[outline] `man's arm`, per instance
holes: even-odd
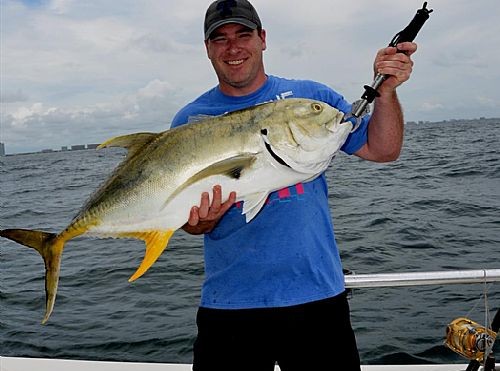
[[[231,192],[227,201],[223,203],[222,200],[222,191],[220,185],[213,186],[213,195],[211,203],[208,191],[201,194],[200,206],[194,206],[191,208],[188,221],[182,228],[185,232],[192,234],[202,234],[210,232],[229,208],[233,205],[236,199],[236,192]]]
[[[374,69],[375,73],[381,73],[389,76],[378,89],[380,96],[375,99],[374,107],[368,127],[368,140],[366,144],[354,154],[360,157],[371,161],[382,162],[387,162],[396,160],[399,156],[403,142],[404,123],[402,109],[396,93],[396,88],[409,79],[412,71],[413,63],[410,57],[417,49],[417,44],[410,42],[405,42],[398,45],[397,49],[393,47],[382,48],[377,54],[374,64]],[[402,51],[402,53],[397,53],[397,51]]]

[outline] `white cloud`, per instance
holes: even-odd
[[[11,150],[24,147],[30,150],[36,150],[36,145],[40,145],[40,139],[43,139],[43,148],[52,148],[56,149],[63,145],[79,143],[91,143],[100,142],[111,136],[137,131],[162,131],[168,128],[172,113],[182,104],[175,100],[176,95],[169,83],[158,80],[153,80],[133,94],[115,97],[114,100],[89,106],[60,107],[46,106],[40,102],[30,105],[17,107],[12,113],[5,115],[2,119],[2,140],[9,144]]]
[[[49,4],[49,8],[54,12],[57,14],[64,14],[68,12],[74,1],[72,0],[51,0]]]
[[[138,97],[148,98],[161,97],[165,97],[167,93],[172,92],[172,85],[167,82],[156,79],[147,84],[144,88],[140,88],[138,91]]]
[[[12,118],[10,122],[12,126],[17,127],[22,127],[26,126],[26,124],[31,118],[35,116],[39,116],[40,114],[44,115],[50,111],[55,110],[53,108],[49,110],[45,110],[42,103],[36,103],[29,107],[21,107],[16,110],[11,116]]]
[[[18,90],[13,92],[9,91],[4,92],[2,88],[2,90],[0,98],[0,100],[3,104],[27,101],[28,100],[28,96],[20,89],[16,89]]]
[[[172,1],[150,0],[141,1],[125,0],[120,2],[59,0],[43,1],[41,5],[27,6],[25,1],[2,0],[2,117],[2,138],[10,151],[21,151],[66,145],[66,137],[95,142],[124,131],[143,130],[161,131],[179,108],[216,83],[216,79],[205,53],[202,37],[204,13],[211,0]],[[268,73],[294,78],[314,79],[330,85],[350,100],[358,99],[363,91],[363,85],[371,82],[373,58],[377,50],[387,44],[395,33],[405,27],[421,5],[393,0],[343,2],[327,0],[308,2],[291,0],[253,0],[267,31],[268,47],[264,57]],[[500,116],[497,83],[500,79],[500,49],[500,27],[497,20],[500,9],[499,0],[482,0],[478,3],[462,0],[433,0],[428,5],[435,10],[417,37],[419,50],[413,57],[415,63],[413,77],[400,90],[407,120],[434,120],[476,116]]]
[[[421,109],[424,111],[431,111],[440,110],[444,108],[443,104],[439,103],[431,102],[424,102],[423,104],[422,102]]]
[[[500,107],[500,99],[498,99],[498,96],[493,97],[495,98],[484,96],[477,96],[476,99],[479,105],[488,107],[492,108],[496,108],[499,109]]]

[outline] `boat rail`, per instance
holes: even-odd
[[[352,289],[357,288],[387,287],[456,284],[466,284],[500,282],[500,269],[477,269],[473,270],[437,271],[373,274],[361,274],[349,273],[344,275],[346,288]],[[39,371],[64,371],[69,369],[84,371],[134,371],[138,369],[145,371],[161,370],[166,371],[191,371],[192,365],[186,364],[144,363],[116,362],[69,360],[11,357],[0,357],[0,371],[23,371],[35,369]],[[470,370],[470,364],[425,364],[421,365],[361,365],[361,371],[463,371]],[[500,371],[500,367],[498,363],[495,369]],[[276,366],[274,371],[279,371],[280,367]]]
[[[484,283],[495,282],[500,282],[500,269],[476,269],[474,270],[435,271],[419,272],[391,273],[371,274],[357,274],[353,273],[345,275],[345,286],[350,289],[357,288],[384,287],[416,286],[425,285],[462,284]]]

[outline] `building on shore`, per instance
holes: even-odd
[[[79,150],[83,150],[87,149],[85,147],[85,145],[72,145],[71,148],[72,151]]]
[[[0,156],[4,156],[6,155],[5,150],[5,144],[1,142],[0,143]]]

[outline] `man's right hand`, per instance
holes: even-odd
[[[201,234],[210,232],[215,226],[220,219],[235,202],[236,200],[236,192],[231,192],[227,201],[222,204],[222,192],[220,184],[213,187],[213,196],[211,202],[210,201],[209,192],[203,192],[201,196],[200,206],[193,206],[191,209],[188,221],[182,228],[185,232],[192,234]]]

